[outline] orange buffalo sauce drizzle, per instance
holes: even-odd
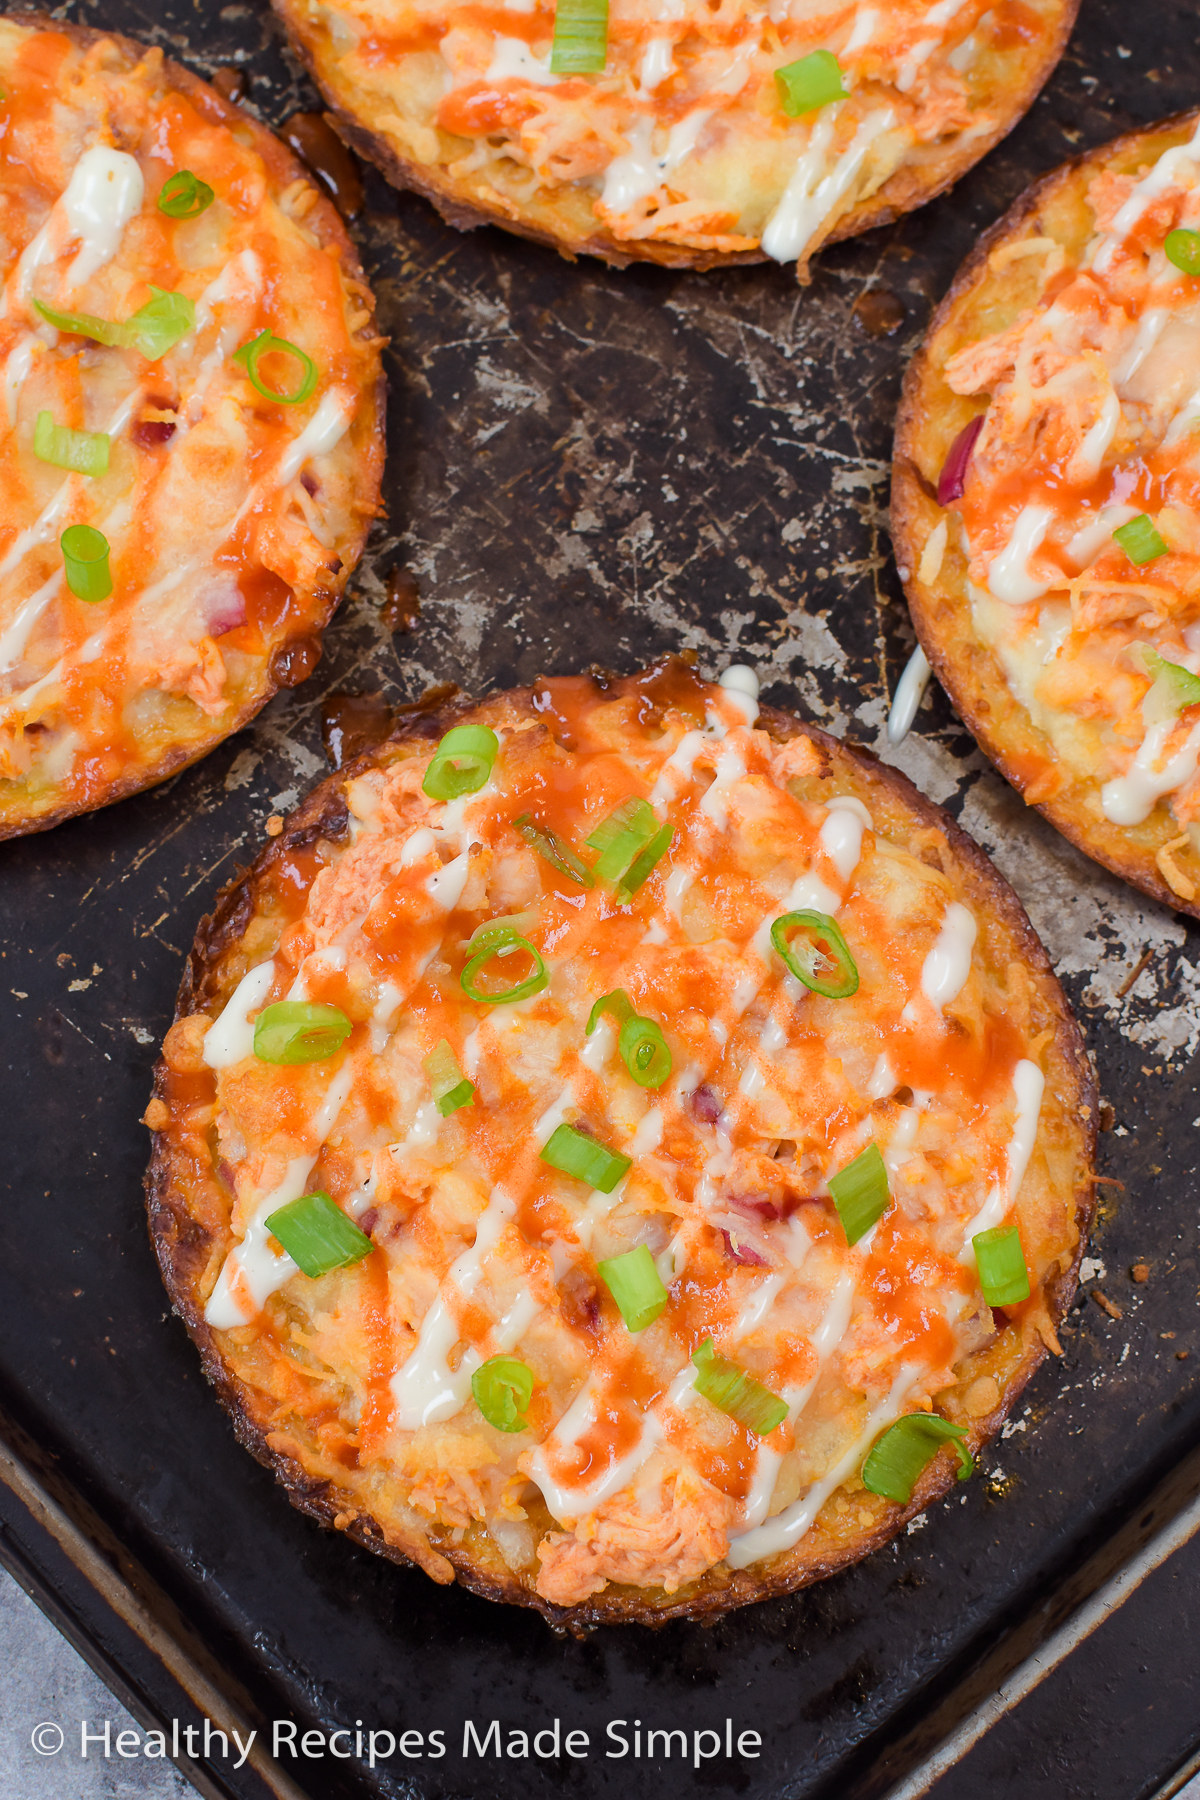
[[[764,1136],[739,1088],[739,1071],[759,1032],[729,1012],[730,987],[743,962],[716,986],[704,946],[691,946],[663,905],[663,882],[671,867],[695,866],[707,892],[736,891],[733,938],[744,944],[764,918],[782,911],[778,898],[742,870],[726,836],[697,826],[703,776],[666,808],[677,832],[672,851],[626,908],[601,885],[586,893],[539,860],[542,893],[524,930],[552,968],[568,971],[590,997],[624,985],[637,1009],[662,1022],[678,1071],[686,1064],[721,1098],[733,1150],[761,1145]],[[564,1179],[541,1162],[533,1125],[548,1103],[545,1083],[523,1075],[495,1038],[513,1028],[531,1040],[564,1022],[561,985],[524,1003],[519,1023],[468,1001],[458,985],[469,928],[420,904],[432,863],[424,859],[394,873],[371,906],[360,940],[382,979],[415,982],[405,1002],[427,1053],[444,1036],[462,1059],[467,1033],[478,1030],[489,1095],[453,1115],[464,1144],[460,1167],[477,1166],[489,1188],[512,1196],[517,1210],[496,1246],[508,1266],[519,1258],[533,1291],[553,1290],[553,1243],[572,1245],[571,1263],[586,1273],[595,1264],[574,1233],[579,1205],[595,1197],[579,1183],[575,1212],[564,1199]],[[511,819],[528,810],[578,849],[594,823],[630,794],[649,795],[664,759],[648,732],[675,718],[673,742],[711,706],[738,722],[724,694],[675,674],[598,695],[591,680],[553,680],[538,686],[534,712],[571,751],[561,754],[543,738],[526,752],[521,731],[505,731],[493,782],[469,812],[471,834],[485,845],[512,848]],[[898,1088],[928,1089],[955,1106],[982,1159],[972,1186],[974,1213],[989,1183],[1004,1176],[1005,1152],[983,1129],[990,1109],[1009,1106],[1014,1066],[1025,1048],[1018,1028],[1003,1016],[988,1014],[979,1034],[949,1033],[887,1017],[878,1022]],[[860,1262],[857,1285],[894,1341],[894,1358],[941,1370],[955,1359],[955,1337],[936,1296],[973,1291],[974,1277],[892,1207]],[[586,1490],[628,1455],[669,1384],[628,1333],[603,1283],[597,1280],[589,1360],[594,1396],[593,1421],[571,1443],[542,1446],[555,1478]],[[682,1361],[707,1337],[726,1341],[761,1269],[736,1270],[717,1232],[710,1231],[672,1287],[666,1320]],[[717,1140],[673,1081],[645,1098],[664,1116],[656,1159],[631,1171],[648,1209],[673,1212],[678,1225],[697,1213],[697,1189]],[[363,1266],[363,1312],[373,1360],[359,1443],[363,1461],[382,1453],[391,1427],[390,1376],[397,1347],[386,1323],[386,1257],[378,1251]],[[809,866],[845,901],[840,918],[851,944],[863,927],[879,932],[879,916],[855,900],[855,875],[843,879],[817,837],[825,809],[771,789],[798,872]],[[590,1069],[579,1060],[586,1041],[581,1028],[557,1065],[554,1081],[573,1089],[572,1122],[619,1150],[629,1141],[612,1118],[610,1077],[620,1072],[615,1050],[606,1069]],[[784,1000],[782,964],[774,957],[764,969],[758,1010],[788,1008],[788,1045],[802,1057],[802,1087],[818,1093],[830,1054],[814,1001]],[[730,1420],[724,1442],[693,1447],[707,1478],[735,1499],[747,1495],[761,1440]],[[306,898],[322,859],[311,848],[276,858],[273,890],[293,921],[292,967],[313,942],[302,920]],[[815,1371],[813,1350],[804,1335],[782,1331],[754,1370],[776,1388],[803,1385]],[[463,1344],[492,1354],[485,1258],[483,1283],[468,1297],[442,1283]],[[863,1113],[846,1097],[804,1122],[807,1143],[826,1154]],[[787,1211],[802,1209],[808,1236],[844,1248],[842,1229],[829,1199],[793,1193]],[[326,969],[308,983],[311,998],[351,1006],[348,972]],[[360,1078],[355,1090],[374,1127],[387,1129],[388,1084]],[[889,945],[916,991],[927,943]],[[759,737],[745,751],[751,778],[763,781],[772,746]],[[670,951],[643,943],[652,920],[671,922]],[[688,1439],[686,1417],[661,1412],[666,1442]],[[419,1210],[412,1226],[444,1272],[455,1254],[424,1238]],[[708,1021],[728,1018],[728,1043],[717,1043]],[[364,1054],[364,1027],[357,1025],[346,1054]],[[274,998],[290,985],[290,970],[277,974]],[[436,949],[434,965],[417,981],[414,971]],[[775,1436],[786,1448],[794,1429],[789,1422]]]

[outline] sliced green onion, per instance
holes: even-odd
[[[944,1443],[951,1442],[959,1458],[958,1481],[966,1480],[974,1470],[973,1459],[961,1441],[968,1435],[966,1429],[936,1414],[913,1413],[905,1416],[883,1432],[873,1445],[862,1467],[861,1478],[865,1487],[875,1493],[901,1504],[907,1503],[922,1472]]]
[[[818,50],[775,71],[775,79],[782,109],[789,117],[800,117],[819,109],[833,101],[848,97],[842,82],[842,71],[835,55],[827,50]]]
[[[508,925],[497,925],[475,933],[468,946],[473,952],[460,975],[460,985],[469,998],[479,1003],[490,1005],[514,1002],[539,992],[548,985],[549,978],[544,961],[533,945]],[[518,950],[525,952],[535,963],[534,973],[508,989],[495,992],[486,991],[476,986],[476,976],[493,957],[509,955]]]
[[[626,990],[619,988],[601,997],[591,1009],[585,1033],[591,1035],[605,1012],[610,1013],[619,1025],[618,1050],[629,1074],[638,1085],[655,1089],[660,1088],[672,1072],[673,1058],[657,1021],[636,1014]]]
[[[540,1151],[540,1159],[555,1169],[581,1180],[602,1193],[610,1194],[631,1166],[631,1159],[568,1125],[560,1124]]]
[[[256,1020],[253,1043],[254,1054],[259,1060],[278,1065],[294,1065],[326,1060],[337,1052],[350,1034],[353,1024],[338,1007],[308,1002],[284,1001],[267,1006]]]
[[[1137,646],[1138,659],[1154,684],[1152,691],[1154,696],[1153,710],[1169,717],[1200,702],[1200,678],[1181,665],[1166,660],[1148,645]]]
[[[492,729],[482,726],[462,726],[451,729],[440,741],[422,782],[423,793],[434,800],[449,801],[479,790],[488,781],[499,747],[499,741]]]
[[[106,474],[109,465],[110,442],[108,434],[77,430],[57,425],[50,411],[39,411],[36,422],[33,449],[38,458],[57,467],[94,477]]]
[[[859,987],[858,970],[842,933],[832,917],[818,911],[798,911],[782,916],[773,923],[771,930],[772,943],[792,974],[808,988],[825,997],[844,998],[853,995]]]
[[[873,1140],[859,1155],[829,1179],[829,1188],[845,1231],[848,1244],[853,1245],[884,1215],[891,1203],[887,1171],[877,1144]]]
[[[1193,276],[1200,275],[1200,232],[1180,227],[1169,233],[1164,242],[1164,249],[1169,261],[1183,272]]]
[[[644,799],[630,797],[620,803],[617,808],[600,822],[586,840],[587,845],[600,853],[593,869],[593,874],[603,880],[615,883],[632,871],[633,862],[658,834],[658,821],[652,809]]]
[[[990,1307],[1005,1307],[1015,1305],[1030,1298],[1030,1285],[1018,1225],[990,1229],[972,1237],[980,1281],[985,1300]]]
[[[465,1106],[472,1103],[475,1091],[473,1082],[465,1077],[453,1050],[448,1041],[442,1038],[421,1064],[430,1084],[431,1092],[441,1115],[445,1117]]]
[[[1158,531],[1149,515],[1143,513],[1112,533],[1113,538],[1125,552],[1131,562],[1139,566],[1146,564],[1169,552],[1169,547]]]
[[[290,1202],[267,1217],[267,1227],[306,1276],[315,1279],[336,1269],[353,1265],[370,1253],[373,1247],[371,1240],[333,1201],[328,1193],[317,1191]]]
[[[188,170],[182,168],[169,177],[160,190],[157,203],[158,210],[171,218],[184,220],[200,216],[214,201],[214,190]]]
[[[532,1370],[523,1362],[510,1356],[498,1355],[487,1360],[472,1374],[471,1387],[473,1396],[486,1421],[497,1429],[512,1433],[527,1430],[528,1422],[525,1416],[532,1397],[534,1382]]]
[[[786,1419],[789,1409],[788,1403],[735,1363],[716,1354],[711,1336],[693,1354],[691,1359],[698,1371],[693,1384],[696,1390],[716,1408],[758,1436],[768,1436]]]
[[[605,71],[607,58],[608,0],[557,0],[550,70],[554,74],[598,73]]]
[[[598,1270],[620,1311],[627,1329],[632,1332],[640,1332],[660,1316],[668,1303],[668,1293],[660,1278],[649,1248],[643,1244],[630,1251],[599,1263]]]
[[[268,329],[264,330],[234,353],[232,360],[243,366],[252,385],[264,398],[286,405],[298,405],[309,399],[316,388],[318,380],[317,367],[311,358],[297,346],[276,336]],[[300,363],[302,372],[299,386],[289,393],[270,387],[258,374],[258,366],[263,356],[274,353],[291,356]]]
[[[81,524],[69,527],[61,535],[60,542],[67,586],[75,596],[90,603],[102,602],[111,595],[113,588],[109,562],[110,548],[106,537],[93,527]]]
[[[635,858],[619,884],[617,897],[619,904],[626,904],[644,883],[670,846],[674,837],[674,827],[667,823],[654,835],[645,849]]]
[[[151,286],[152,299],[124,322],[107,321],[91,315],[58,311],[37,300],[33,302],[35,308],[46,321],[59,330],[90,338],[107,346],[136,349],[150,362],[156,361],[193,329],[195,322],[195,305],[187,296]]]
[[[513,824],[535,851],[567,878],[586,889],[593,889],[595,884],[592,873],[562,837],[540,824],[526,812],[514,819]]]

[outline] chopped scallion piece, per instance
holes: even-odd
[[[277,1065],[304,1064],[328,1059],[338,1051],[352,1031],[352,1021],[336,1006],[297,1001],[283,1001],[267,1006],[256,1019],[253,1043],[254,1054],[260,1060]]]
[[[631,1159],[564,1123],[558,1126],[540,1152],[540,1159],[555,1169],[581,1180],[602,1193],[610,1194],[631,1166]]]
[[[351,1266],[364,1258],[374,1248],[371,1241],[325,1192],[313,1192],[288,1203],[267,1217],[267,1227],[307,1277],[316,1279],[338,1268]]]
[[[548,986],[549,978],[544,961],[533,945],[509,925],[496,925],[485,928],[473,936],[468,946],[472,953],[460,976],[460,985],[470,999],[488,1005],[513,1002],[533,995]],[[495,957],[506,957],[516,951],[523,951],[535,964],[533,973],[507,990],[488,991],[477,987],[477,977],[487,963]]]
[[[640,888],[669,848],[674,838],[674,827],[666,823],[651,839],[648,845],[633,861],[618,886],[617,899],[620,904],[626,904]]]
[[[974,1463],[962,1440],[967,1437],[967,1430],[936,1414],[913,1413],[905,1416],[883,1432],[873,1445],[862,1467],[861,1478],[866,1489],[901,1504],[907,1503],[922,1472],[944,1443],[951,1442],[959,1458],[958,1480],[966,1480],[973,1471]]]
[[[170,176],[160,190],[157,203],[158,210],[174,219],[185,220],[200,216],[214,201],[214,190],[188,170],[182,169]]]
[[[71,593],[90,604],[108,599],[113,590],[109,559],[110,547],[104,535],[91,526],[79,524],[65,529],[60,539],[66,583]]]
[[[1029,1298],[1031,1289],[1018,1226],[1013,1225],[980,1232],[971,1238],[985,1301],[991,1307],[1005,1307],[1015,1305]]]
[[[616,1303],[628,1330],[635,1333],[643,1330],[656,1320],[666,1307],[669,1295],[660,1278],[649,1248],[643,1244],[628,1252],[598,1263],[598,1271]]]
[[[587,845],[600,853],[592,871],[596,877],[615,884],[632,871],[633,863],[659,832],[658,821],[652,809],[644,799],[629,797],[599,823],[586,840]]]
[[[831,916],[817,911],[798,911],[783,916],[774,922],[771,929],[772,943],[792,974],[807,987],[825,998],[845,998],[855,994],[859,985],[858,970],[842,933]]]
[[[788,1403],[735,1363],[715,1353],[711,1336],[693,1354],[691,1359],[698,1371],[694,1381],[694,1388],[716,1408],[758,1436],[767,1436],[785,1421],[789,1410]]]
[[[462,726],[451,729],[440,741],[422,782],[422,789],[427,796],[437,801],[450,801],[483,788],[489,777],[499,748],[499,741],[492,729],[481,726]]]
[[[800,117],[819,109],[833,101],[846,98],[847,92],[842,83],[842,71],[835,55],[827,50],[818,50],[775,71],[775,79],[782,109],[789,117]]]
[[[193,329],[195,322],[195,304],[184,294],[162,290],[151,285],[152,299],[124,322],[107,321],[91,315],[58,311],[37,300],[33,302],[35,309],[56,329],[86,337],[110,347],[137,349],[148,361],[155,362]]]
[[[269,400],[287,405],[298,405],[309,399],[315,390],[318,382],[318,372],[315,363],[302,349],[288,341],[277,337],[268,329],[264,330],[234,353],[232,360],[244,367],[251,383],[258,393]],[[299,385],[289,393],[268,385],[259,373],[259,362],[270,354],[284,355],[295,359],[301,366],[301,377]]]
[[[608,0],[557,0],[550,65],[553,74],[601,73],[605,70],[607,58]]]
[[[513,1433],[528,1429],[528,1422],[525,1416],[532,1397],[534,1382],[532,1370],[523,1362],[510,1356],[498,1355],[487,1360],[472,1374],[471,1387],[473,1396],[486,1421],[498,1430]]]
[[[1165,239],[1164,248],[1168,260],[1181,271],[1193,276],[1200,276],[1200,232],[1191,229],[1181,228],[1170,232]]]
[[[445,1117],[465,1106],[472,1103],[475,1091],[473,1083],[465,1076],[450,1044],[443,1037],[421,1064],[429,1080],[431,1092],[441,1115]]]
[[[57,467],[93,477],[104,475],[109,465],[110,442],[108,434],[77,430],[56,424],[50,411],[39,411],[36,422],[33,449],[38,458]]]
[[[1136,654],[1145,672],[1152,680],[1153,712],[1170,717],[1200,702],[1200,678],[1181,665],[1167,660],[1148,645],[1137,646]]]
[[[1169,552],[1169,547],[1158,531],[1149,515],[1143,513],[1114,531],[1111,535],[1125,552],[1131,562],[1138,566],[1146,564]]]
[[[610,1013],[619,1025],[618,1050],[629,1074],[638,1085],[655,1089],[661,1087],[671,1073],[673,1063],[670,1050],[656,1021],[636,1014],[625,990],[619,988],[600,998],[592,1008],[586,1030],[590,1036],[605,1012]]]
[[[590,890],[595,886],[593,874],[560,835],[541,825],[530,814],[525,813],[512,820],[515,827],[540,856],[577,885]]]
[[[848,1244],[853,1245],[884,1215],[891,1203],[887,1170],[877,1144],[873,1141],[843,1169],[830,1177],[828,1185],[844,1228]]]

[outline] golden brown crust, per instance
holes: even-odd
[[[1103,168],[1127,173],[1193,134],[1200,117],[1200,109],[1168,118],[1151,128],[1127,134],[1050,172],[1030,187],[982,238],[959,270],[907,372],[896,428],[891,499],[891,531],[897,560],[917,635],[939,681],[982,749],[1023,796],[1055,753],[1023,704],[1011,693],[999,659],[974,631],[966,594],[966,562],[952,542],[935,583],[922,583],[918,572],[924,543],[946,510],[936,504],[936,479],[955,435],[981,407],[951,392],[941,373],[950,353],[1014,318],[1022,303],[1020,263],[1008,264],[1008,275],[992,272],[989,260],[998,248],[1027,236],[1047,235],[1068,242],[1091,217],[1085,198],[1088,182]],[[1200,919],[1200,901],[1187,901],[1169,887],[1155,858],[1179,830],[1163,808],[1156,808],[1141,826],[1118,827],[1103,817],[1098,780],[1080,780],[1059,764],[1062,786],[1054,797],[1027,800],[1083,852],[1154,899]]]
[[[303,651],[311,643],[319,655],[320,638],[365,547],[371,514],[365,510],[356,536],[339,542],[340,568],[330,573],[321,593],[322,611],[305,619],[293,635],[280,641],[261,662],[257,683],[242,706],[216,723],[204,716],[187,742],[173,742],[153,765],[139,767],[103,786],[95,795],[41,811],[0,803],[0,839],[46,831],[71,817],[92,811],[162,783],[201,758],[251,721],[283,686],[295,684],[288,676],[286,651],[293,643]],[[183,66],[168,58],[163,62],[164,81],[214,123],[234,127],[262,158],[278,190],[296,181],[310,182],[309,170],[268,129]],[[381,367],[350,430],[363,465],[362,496],[377,504],[382,468],[382,435],[387,393],[386,380]],[[341,217],[332,202],[319,193],[304,222],[325,249],[333,251],[346,280],[359,284],[367,297],[364,271]],[[54,31],[84,49],[104,40],[113,44],[135,65],[145,57],[147,46],[120,33],[95,29],[30,11],[14,10],[5,13],[5,22],[32,30]],[[377,343],[372,316],[354,335],[365,343]],[[373,316],[374,297],[364,301]],[[308,657],[306,674],[317,658]]]
[[[378,167],[392,185],[416,192],[432,203],[447,223],[463,231],[492,223],[527,239],[553,247],[570,260],[590,254],[622,269],[634,261],[649,261],[668,268],[706,270],[772,260],[760,249],[729,251],[700,249],[648,239],[626,240],[603,228],[582,234],[555,220],[552,204],[540,208],[547,218],[541,222],[527,211],[487,205],[468,198],[454,183],[401,153],[394,140],[372,129],[329,73],[317,51],[307,12],[293,0],[270,0],[288,30],[293,48],[323,93],[330,109],[326,116],[347,144]],[[928,145],[907,159],[878,190],[851,208],[823,241],[827,245],[891,223],[947,190],[1014,128],[1034,101],[1062,55],[1077,16],[1080,0],[1039,0],[1048,25],[1044,36],[1025,59],[1019,79],[1006,86],[1002,115],[993,129],[976,137],[963,134],[946,146]],[[799,269],[801,279],[808,279],[803,261]]]
[[[485,1597],[536,1607],[554,1628],[578,1631],[600,1622],[633,1621],[656,1626],[676,1617],[712,1618],[734,1607],[790,1592],[837,1571],[883,1544],[955,1483],[953,1459],[944,1453],[928,1466],[908,1506],[885,1505],[883,1522],[823,1552],[803,1542],[760,1567],[734,1571],[721,1564],[672,1596],[658,1590],[615,1588],[577,1607],[554,1606],[504,1566],[487,1541],[453,1543],[450,1533],[433,1526],[427,1536],[384,1528],[363,1510],[361,1498],[309,1475],[273,1432],[268,1406],[230,1368],[216,1332],[205,1322],[199,1284],[229,1240],[226,1225],[219,1236],[198,1216],[194,1175],[175,1133],[157,1129],[146,1183],[150,1233],[171,1300],[200,1351],[204,1370],[230,1415],[239,1441],[276,1475],[297,1508],[392,1560],[418,1562],[436,1581],[456,1580]],[[1060,1137],[1073,1170],[1077,1240],[1045,1287],[1045,1335],[1051,1339],[1072,1298],[1091,1216],[1097,1101],[1094,1077],[1082,1039],[1044,951],[1015,895],[974,842],[899,772],[783,711],[766,708],[759,724],[782,742],[801,735],[818,747],[840,791],[855,790],[887,829],[922,839],[922,850],[978,909],[989,941],[1022,964],[1036,986],[1042,1024],[1051,1043],[1046,1056],[1061,1118]],[[235,977],[223,964],[241,941],[276,860],[322,839],[336,843],[346,829],[345,783],[417,740],[433,740],[474,711],[471,701],[461,698],[403,721],[391,738],[318,786],[251,867],[228,884],[199,928],[177,1000],[176,1021],[201,1012],[216,1015]],[[999,1427],[1046,1353],[1042,1335],[1010,1322],[997,1340],[1005,1355],[1002,1403],[983,1418],[964,1417],[974,1453]],[[155,1096],[166,1092],[166,1067],[159,1061]],[[506,697],[515,704],[529,703],[530,689]]]

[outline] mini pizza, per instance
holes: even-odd
[[[929,663],[981,745],[1019,792],[1090,856],[1156,898],[1198,917],[1200,882],[1200,112],[1119,139],[1039,181],[986,237],[960,273],[909,373],[897,434],[892,533],[922,651],[901,695],[897,732],[909,723]]]
[[[753,672],[738,666],[709,686],[676,661],[639,678],[564,678],[414,722],[319,788],[201,926],[146,1118],[157,1136],[148,1185],[151,1231],[168,1288],[242,1437],[305,1509],[382,1553],[569,1624],[704,1614],[796,1588],[863,1556],[966,1474],[1046,1351],[1071,1294],[1090,1210],[1095,1091],[1076,1026],[1017,899],[980,852],[898,773],[783,713],[759,711]]]
[[[890,221],[946,188],[998,141],[1028,108],[1062,52],[1079,0],[809,0],[771,8],[730,0],[521,0],[486,6],[453,0],[273,0],[350,143],[377,163],[392,182],[424,194],[457,226],[493,221],[573,255],[584,251],[621,265],[635,258],[694,268],[768,259],[797,263],[801,280],[820,245]]]
[[[0,837],[38,830],[163,780],[247,722],[278,688],[305,676],[377,506],[382,457],[380,340],[372,331],[373,304],[340,221],[293,157],[268,132],[160,53],[111,35],[20,14],[0,19],[0,198],[4,270],[0,314]]]

